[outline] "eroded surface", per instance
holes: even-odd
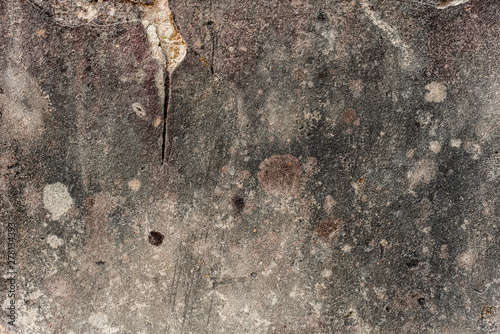
[[[500,151],[499,120],[499,37],[500,8],[495,0],[451,1],[257,1],[246,3],[232,1],[170,0],[168,14],[166,1],[7,1],[0,1],[0,237],[6,241],[8,221],[17,223],[17,328],[8,325],[5,311],[0,318],[0,332],[19,333],[492,333],[500,332],[499,202]],[[160,38],[179,34],[186,41],[186,53],[173,72],[168,70],[168,55]],[[168,122],[172,153],[168,163],[162,162],[163,130]],[[157,30],[161,20],[175,20],[176,32]],[[3,310],[8,305],[6,276],[0,290]],[[170,107],[165,120],[165,97]]]

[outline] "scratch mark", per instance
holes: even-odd
[[[449,0],[451,1],[447,1],[435,7],[439,9],[444,9],[449,7],[454,6],[460,5],[470,1],[471,0]]]
[[[227,285],[231,285],[237,283],[243,283],[247,281],[248,279],[248,277],[237,277],[235,278],[229,278],[222,280],[217,280],[212,283],[212,288],[215,289],[221,286]]]
[[[178,275],[177,270],[178,272],[180,255],[178,255],[176,261],[176,263],[174,267],[174,273],[173,275],[171,288],[172,292],[170,296],[171,311],[174,312],[175,310],[175,306],[177,291],[179,279],[177,275]]]
[[[207,323],[206,325],[207,329],[209,328],[210,322],[210,316],[212,311],[213,303],[213,295],[212,295],[210,304],[207,317]]]
[[[409,68],[414,60],[414,56],[410,48],[402,39],[400,35],[396,29],[381,19],[377,13],[371,8],[371,6],[367,0],[361,0],[361,7],[365,13],[375,26],[383,32],[394,47],[400,50],[402,60],[401,64],[403,68]]]

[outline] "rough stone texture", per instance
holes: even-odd
[[[496,0],[449,1],[435,0],[396,1],[274,0],[236,1],[170,0],[177,28],[189,47],[185,59],[165,82],[157,82],[159,69],[142,22],[143,8],[154,1],[75,1],[1,0],[0,7],[0,214],[3,273],[7,267],[7,223],[16,222],[17,308],[16,328],[9,325],[5,308],[9,305],[7,275],[2,275],[0,333],[500,333],[500,246],[499,242],[500,112],[500,3]]]

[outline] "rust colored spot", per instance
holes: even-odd
[[[164,237],[160,232],[155,231],[151,231],[149,234],[149,238],[148,236],[149,243],[155,246],[159,246],[163,243]]]
[[[364,183],[365,182],[365,178],[361,178],[359,181],[359,183]]]
[[[318,235],[320,237],[325,241],[327,240],[338,231],[342,224],[342,220],[333,218],[333,217],[328,216],[330,217],[326,217],[322,218],[315,228],[315,231]]]
[[[299,192],[300,188],[300,180],[302,176],[302,168],[298,159],[290,155],[274,155],[261,162],[259,166],[260,170],[257,175],[258,179],[263,190],[270,195],[281,198],[291,197]]]
[[[354,122],[357,118],[355,111],[352,109],[347,109],[342,115],[342,119],[345,123],[350,124]]]

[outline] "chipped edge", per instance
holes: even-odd
[[[187,51],[187,43],[179,32],[175,24],[172,13],[169,7],[167,0],[157,0],[151,5],[141,5],[144,12],[142,23],[145,28],[154,58],[158,61],[167,72],[171,74],[185,58]]]

